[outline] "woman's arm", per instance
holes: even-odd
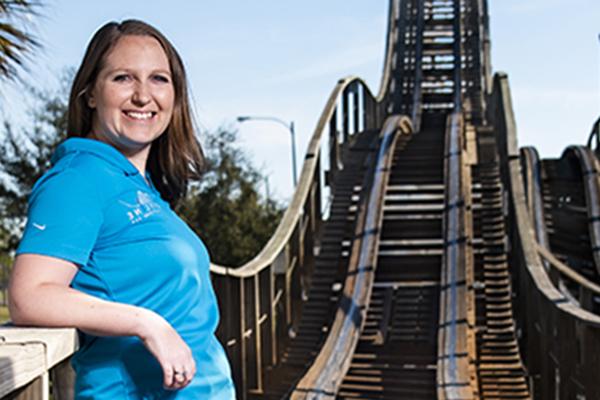
[[[168,389],[179,389],[189,384],[196,371],[194,359],[188,346],[164,318],[150,310],[130,305],[103,300],[68,287],[77,271],[77,266],[70,262],[57,258],[33,254],[21,254],[16,257],[9,286],[9,309],[12,320],[16,325],[23,325],[53,327],[74,327],[97,336],[138,336],[159,362],[163,370],[164,387]],[[175,375],[173,371],[183,371],[186,375]]]

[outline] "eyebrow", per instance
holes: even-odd
[[[135,71],[128,68],[121,68],[117,67],[109,70],[107,68],[107,74],[112,74],[116,72],[121,72],[134,73]],[[157,70],[152,70],[151,73],[162,73],[171,76],[172,74],[169,70],[161,69],[155,69]]]

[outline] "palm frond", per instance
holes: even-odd
[[[0,0],[0,79],[16,79],[19,69],[23,68],[24,62],[28,52],[39,46],[39,41],[26,29],[30,24],[30,17],[38,14],[37,10],[41,6],[41,2],[25,0]]]

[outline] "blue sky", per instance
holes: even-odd
[[[388,0],[306,0],[294,2],[269,0],[241,1],[214,0],[198,1],[121,0],[91,1],[58,0],[48,1],[37,24],[37,32],[43,39],[44,49],[35,59],[26,78],[39,87],[54,87],[63,68],[78,65],[86,45],[94,31],[105,22],[133,17],[145,20],[158,27],[177,47],[186,64],[192,88],[197,120],[203,128],[212,130],[223,124],[239,128],[241,144],[252,156],[255,163],[269,176],[271,189],[281,199],[289,199],[292,192],[289,135],[282,126],[266,122],[249,122],[239,125],[234,121],[237,115],[269,115],[296,122],[299,164],[327,97],[338,79],[349,74],[363,76],[373,91],[378,91],[384,53]],[[584,143],[592,123],[600,113],[600,2],[596,0],[490,0],[493,68],[509,73],[521,145],[535,145],[543,156],[557,156],[569,143]],[[10,99],[12,107],[2,107],[2,117],[21,122],[26,116],[20,111],[29,100],[17,90],[5,87],[6,98]]]

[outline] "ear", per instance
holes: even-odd
[[[93,87],[92,88],[88,88],[85,92],[86,101],[88,106],[89,107],[93,109],[97,106],[96,102],[95,91]]]

